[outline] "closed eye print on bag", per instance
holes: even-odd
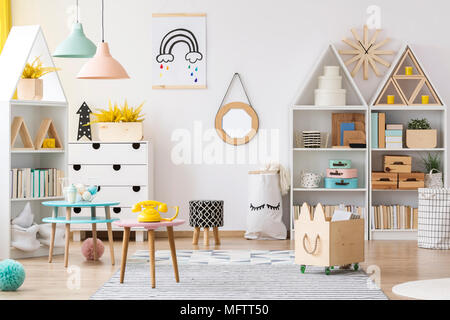
[[[268,209],[275,210],[280,210],[280,203],[279,201],[278,205],[274,206],[267,204]]]
[[[261,210],[265,208],[265,204],[259,205],[261,206],[256,206],[256,207],[252,204],[250,204],[250,208],[252,211],[256,211]]]

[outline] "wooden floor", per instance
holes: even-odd
[[[116,266],[111,266],[109,258],[109,250],[105,247],[105,253],[101,260],[96,262],[86,262],[81,254],[80,243],[71,243],[69,266],[68,270],[63,267],[63,255],[55,256],[52,264],[47,263],[47,257],[20,260],[26,270],[26,279],[24,285],[16,292],[0,292],[0,300],[7,299],[87,299],[99,288],[119,269],[120,263],[121,241],[115,241]],[[450,251],[418,249],[416,241],[366,241],[366,261],[361,264],[364,270],[371,269],[378,265],[380,272],[381,288],[390,299],[402,299],[392,293],[392,286],[399,283],[416,280],[450,277]],[[209,249],[255,249],[268,250],[273,249],[280,250],[293,249],[294,243],[288,240],[284,241],[266,241],[246,240],[242,238],[222,238],[222,243],[220,247],[210,246]],[[176,238],[177,249],[205,249],[203,245],[193,247],[190,238]],[[130,242],[129,257],[137,250],[147,250],[147,243]],[[156,249],[168,250],[168,242],[166,238],[156,238]],[[76,279],[80,279],[79,286]]]

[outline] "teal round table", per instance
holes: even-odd
[[[70,203],[66,201],[47,201],[42,203],[43,206],[53,207],[53,216],[45,218],[42,221],[46,223],[51,223],[52,227],[49,255],[49,263],[51,263],[53,254],[55,234],[56,230],[56,224],[59,223],[65,224],[65,241],[64,266],[68,267],[70,229],[70,224],[90,224],[92,225],[94,260],[98,260],[97,251],[97,244],[96,223],[106,223],[107,227],[109,245],[112,265],[115,265],[112,228],[111,223],[120,219],[111,219],[110,208],[112,206],[116,206],[120,204],[119,202],[89,202],[81,201],[83,202]],[[87,217],[71,217],[71,208],[75,208],[73,207],[90,208],[91,210],[91,215]],[[96,216],[96,207],[105,207],[105,216]],[[58,211],[59,207],[66,208],[66,216],[58,216]]]

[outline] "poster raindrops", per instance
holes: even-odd
[[[155,89],[200,88],[206,88],[206,14],[153,14],[152,21],[152,88]]]

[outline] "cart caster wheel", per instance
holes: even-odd
[[[334,266],[330,266],[330,269],[333,270],[334,270]]]
[[[325,270],[325,274],[328,275],[330,274],[330,267],[326,267]]]
[[[357,263],[355,263],[353,267],[356,272],[359,268],[359,264]]]
[[[302,274],[304,274],[306,269],[306,265],[301,265],[300,269]]]

